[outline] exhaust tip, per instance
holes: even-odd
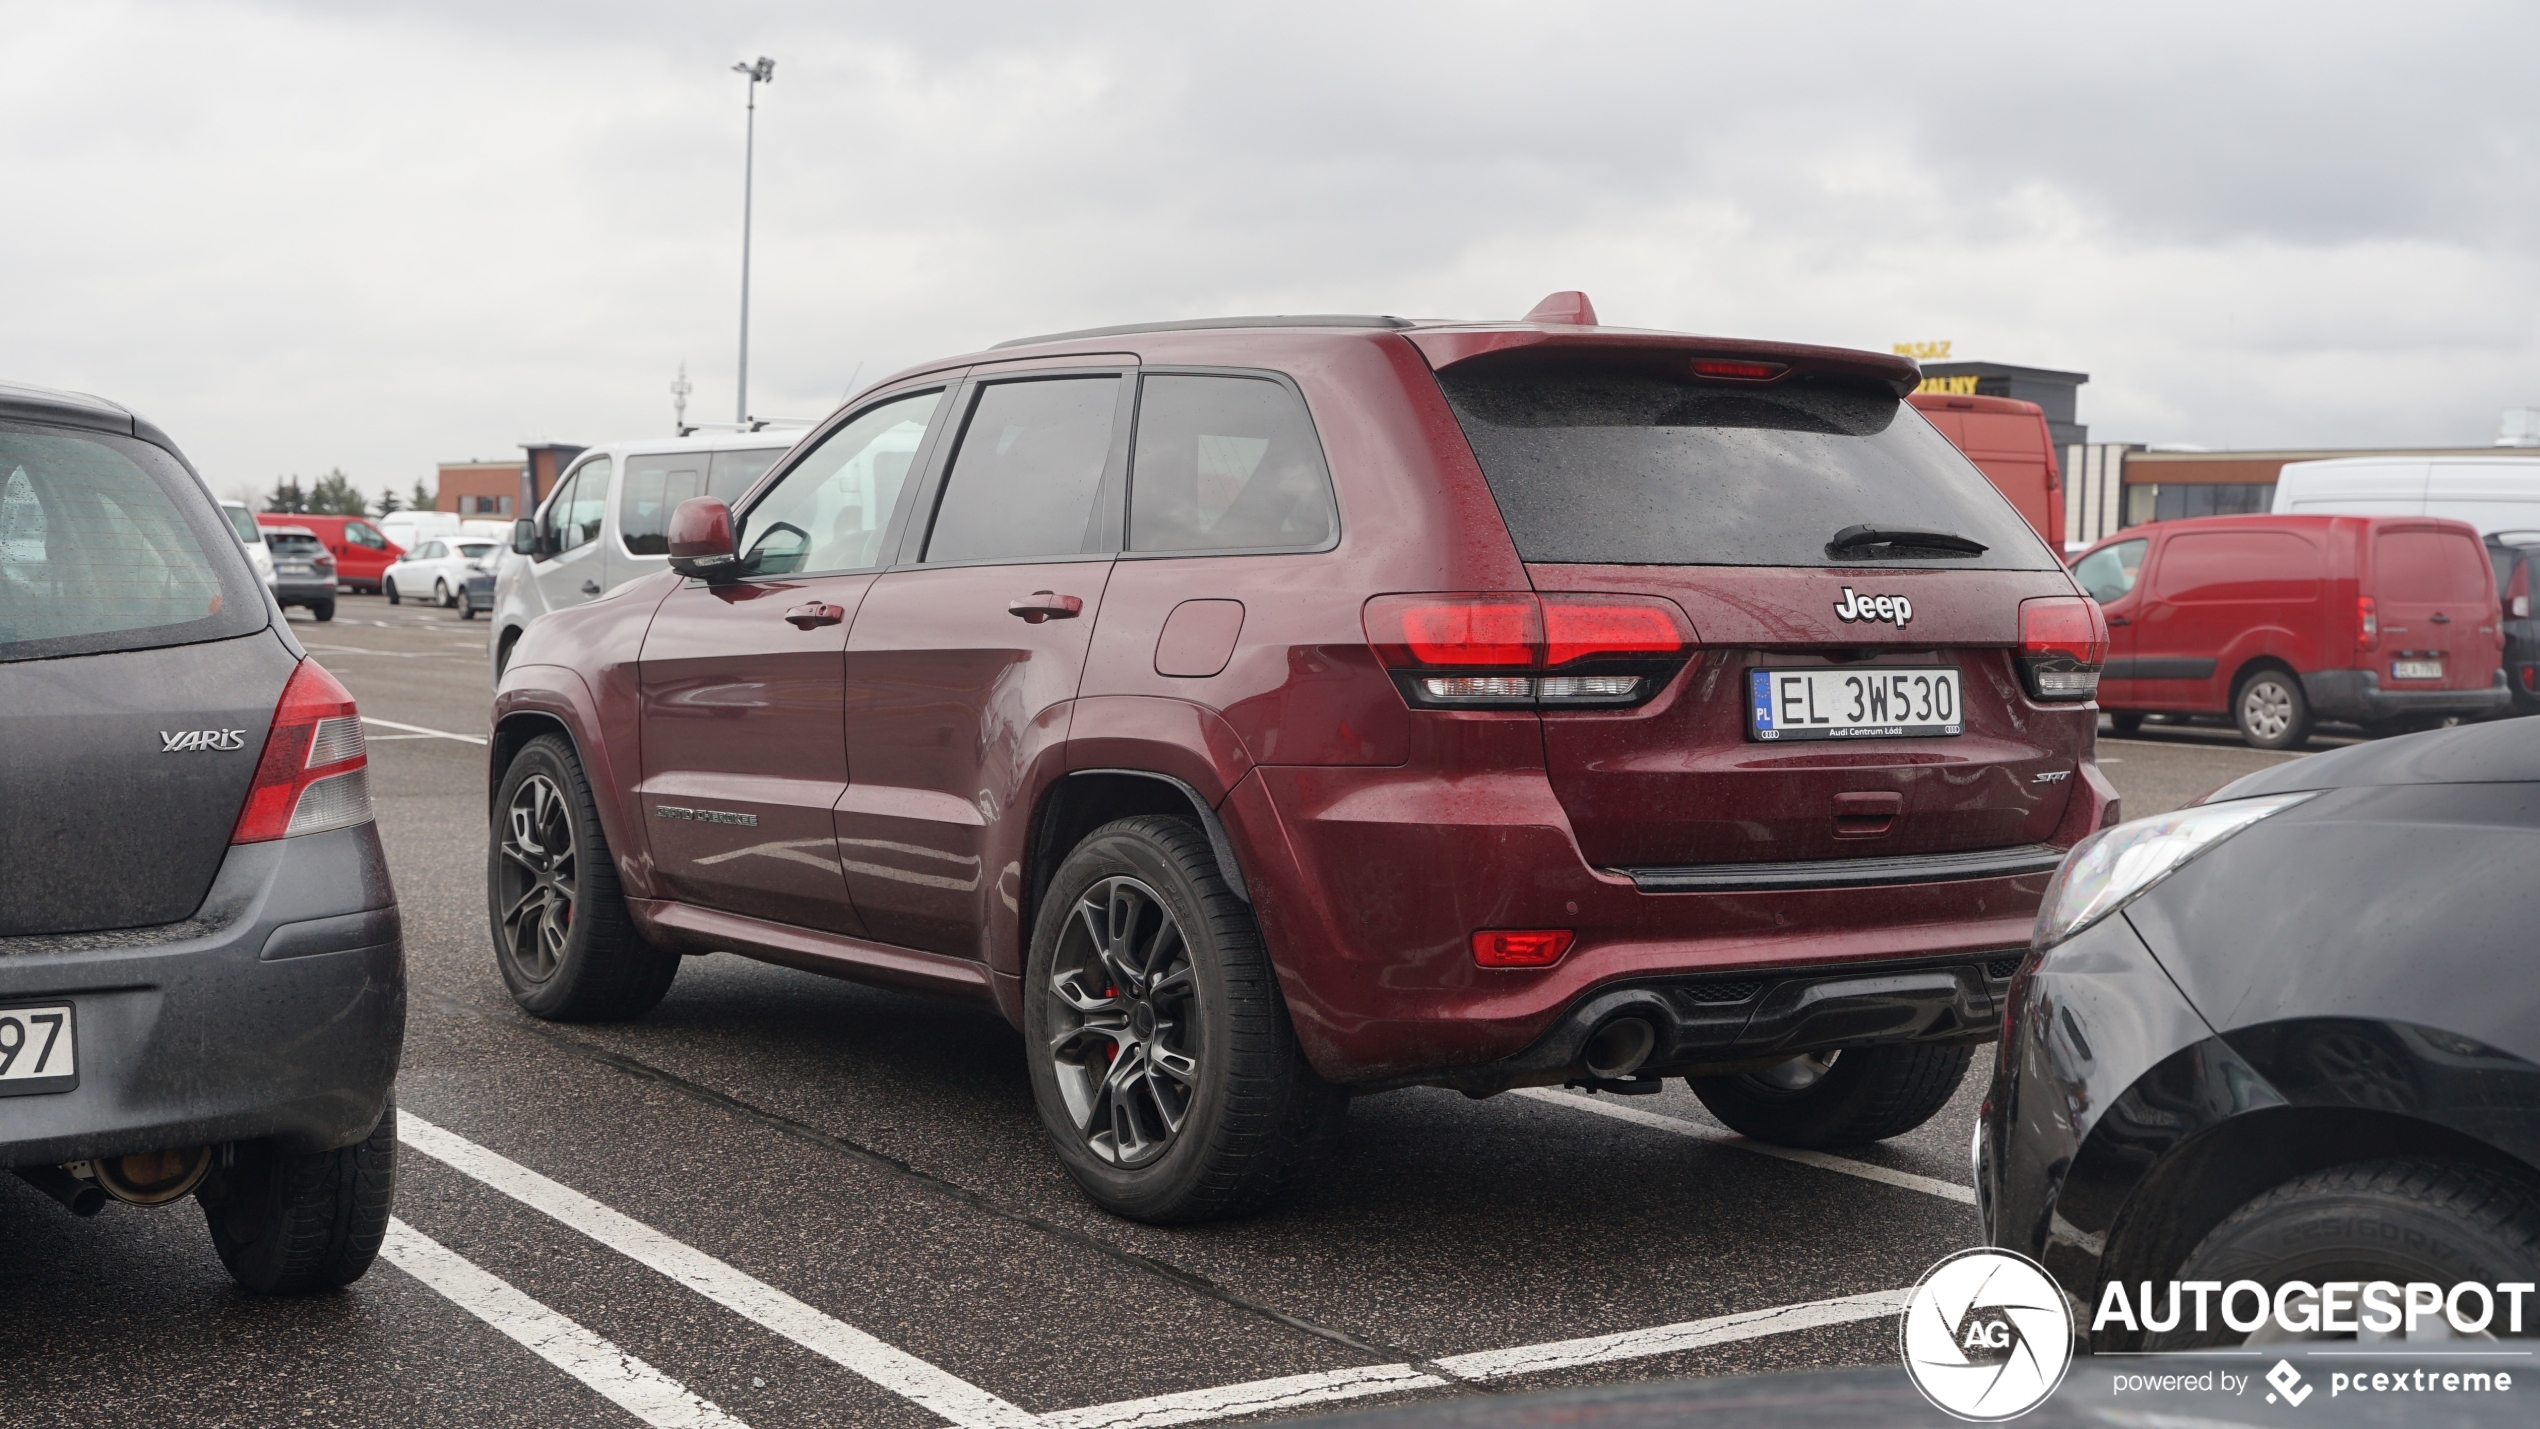
[[[13,1168],[20,1178],[56,1201],[76,1216],[87,1217],[96,1215],[108,1201],[107,1193],[95,1183],[72,1175],[61,1167],[48,1165]]]
[[[1626,1079],[1645,1062],[1655,1049],[1657,1032],[1646,1019],[1626,1015],[1604,1023],[1591,1034],[1583,1050],[1582,1065],[1591,1077],[1606,1080]]]

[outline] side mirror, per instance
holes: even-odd
[[[524,518],[514,521],[509,548],[516,553],[532,555],[536,554],[536,527],[533,519]]]
[[[740,574],[736,538],[729,507],[719,498],[699,497],[682,501],[672,513],[666,536],[670,568],[683,575],[712,581],[732,578]]]

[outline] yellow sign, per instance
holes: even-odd
[[[1951,354],[1952,340],[1901,342],[1892,344],[1892,353],[1922,360],[1936,360],[1947,359]]]
[[[1978,376],[1974,374],[1925,377],[1919,385],[1916,392],[1969,396],[1977,395]]]

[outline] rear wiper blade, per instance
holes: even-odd
[[[1980,556],[1989,549],[1986,545],[1954,532],[1857,524],[1838,531],[1826,544],[1829,555],[1865,557],[1873,559],[1918,556]]]

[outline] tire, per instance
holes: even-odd
[[[1061,864],[1037,915],[1024,982],[1027,1061],[1036,1104],[1061,1161],[1092,1200],[1113,1214],[1152,1224],[1192,1223],[1256,1212],[1294,1190],[1338,1141],[1348,1094],[1315,1076],[1297,1042],[1251,909],[1228,889],[1202,831],[1187,820],[1142,815],[1105,825],[1084,839]],[[1118,980],[1098,989],[1086,974]],[[1124,1066],[1144,1074],[1123,1082]]]
[[[498,969],[515,1002],[536,1017],[561,1021],[619,1020],[640,1016],[659,1003],[677,975],[681,956],[645,943],[632,924],[589,786],[570,741],[552,732],[531,740],[514,756],[502,779],[494,805],[487,877],[490,919]]]
[[[314,620],[320,622],[330,622],[334,617],[337,603],[332,599],[314,602],[308,606]]]
[[[227,1166],[216,1165],[196,1193],[218,1256],[241,1288],[257,1294],[293,1294],[336,1289],[357,1280],[369,1269],[382,1243],[392,1209],[396,1156],[396,1116],[392,1101],[368,1136],[350,1146],[317,1153],[291,1152],[269,1140],[237,1144]]]
[[[401,604],[401,598],[394,581],[391,579],[384,582],[383,591],[388,603],[393,606]]]
[[[2409,1158],[2355,1163],[2310,1173],[2262,1194],[2232,1212],[2200,1242],[2170,1279],[2256,1282],[2272,1290],[2289,1281],[2427,1281],[2446,1287],[2467,1280],[2487,1284],[2540,1281],[2540,1196],[2528,1184],[2484,1168]],[[2220,1323],[2218,1314],[2199,1335],[2190,1316],[2174,1330],[2147,1334],[2145,1348],[2170,1349],[2241,1344],[2245,1336]],[[2268,1342],[2282,1337],[2270,1322],[2245,1342]]]
[[[1820,1149],[1861,1145],[1900,1135],[1919,1126],[1945,1106],[1956,1092],[1973,1057],[1974,1045],[1889,1044],[1841,1049],[1831,1055],[1796,1058],[1766,1072],[1689,1078],[1687,1083],[1714,1116],[1743,1135],[1775,1144]]]
[[[2127,711],[2125,712],[2111,712],[2110,716],[2112,729],[2112,733],[2122,736],[2130,736],[2139,732],[2144,722],[2143,712]]]
[[[2314,719],[2299,678],[2280,668],[2265,667],[2245,675],[2235,687],[2231,705],[2234,720],[2245,742],[2254,748],[2273,751],[2299,748],[2309,739]]]
[[[460,608],[462,620],[473,621],[476,617],[477,612],[471,603],[467,603],[463,601]]]
[[[446,609],[454,605],[446,582],[436,578],[433,590],[433,602],[436,606]]]

